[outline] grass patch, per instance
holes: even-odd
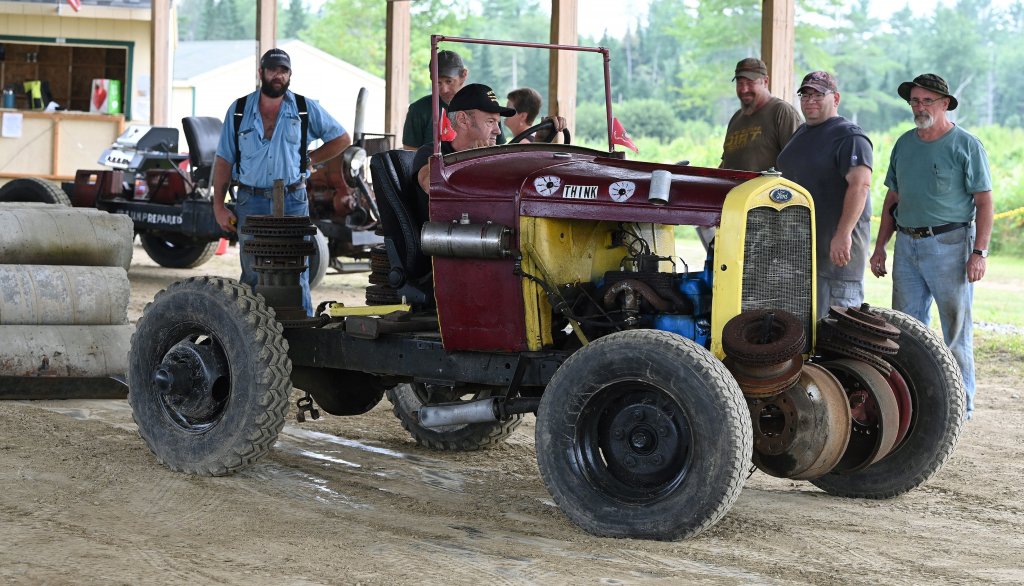
[[[976,329],[974,335],[975,360],[979,365],[984,364],[985,376],[1004,376],[1019,379],[1024,377],[1024,334],[1006,334]]]

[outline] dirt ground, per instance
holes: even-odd
[[[292,416],[270,456],[232,478],[203,478],[174,473],[158,464],[136,432],[126,400],[0,402],[0,582],[18,584],[356,584],[482,583],[937,584],[1024,583],[1024,431],[1020,365],[981,363],[976,417],[968,424],[952,459],[926,486],[891,501],[835,499],[805,482],[778,480],[755,471],[732,511],[713,529],[690,541],[666,542],[596,538],[582,532],[555,507],[539,477],[535,461],[532,416],[505,444],[483,452],[451,454],[418,449],[393,416],[386,400],[369,414],[351,418],[330,417],[299,425]],[[133,321],[159,288],[190,273],[237,275],[237,249],[189,273],[158,268],[136,247],[130,313]],[[313,298],[359,301],[366,275],[330,275]]]

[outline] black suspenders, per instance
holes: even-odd
[[[306,152],[308,144],[308,133],[309,119],[306,98],[298,94],[294,94],[299,113],[301,128],[301,136],[299,148],[300,164],[300,175],[304,176],[307,169],[309,160]],[[235,109],[233,118],[235,138],[235,173],[240,176],[240,148],[238,137],[248,97],[248,95],[235,100]]]

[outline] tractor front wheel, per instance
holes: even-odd
[[[541,476],[555,501],[572,521],[593,535],[671,539],[694,536],[713,525],[732,507],[742,488],[752,456],[752,430],[742,392],[724,365],[698,344],[671,333],[652,330],[636,330],[610,334],[582,348],[560,367],[544,392],[538,411],[536,449]]]

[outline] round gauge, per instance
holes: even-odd
[[[543,196],[549,196],[554,194],[560,188],[561,182],[560,178],[556,176],[540,176],[535,179],[534,184],[536,191]]]
[[[619,181],[609,185],[609,194],[612,200],[619,202],[623,202],[629,199],[633,194],[635,190],[635,184],[630,181]]]

